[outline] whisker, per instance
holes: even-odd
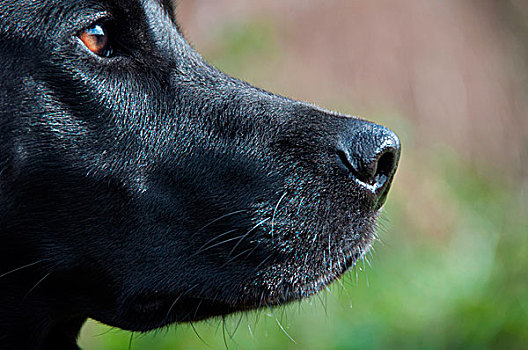
[[[210,347],[208,343],[201,337],[194,325],[192,321],[189,322],[189,323],[195,334],[198,338],[201,341],[208,347]],[[195,314],[196,316],[196,313],[200,305],[199,304],[196,310]]]
[[[329,230],[328,239],[328,255],[330,259],[330,271],[333,271],[333,260],[331,259],[332,253],[331,244],[331,240],[332,230]],[[323,231],[322,235],[324,232],[324,228],[326,227],[323,227]]]
[[[302,208],[302,204],[304,200],[304,197],[302,197],[299,204],[298,203],[298,208],[296,214],[297,218],[299,215],[299,213]]]
[[[196,318],[199,308],[201,305],[203,301],[204,300],[200,300],[200,301],[197,306],[194,313],[193,318]]]
[[[340,286],[344,292],[346,296],[350,301],[351,299],[351,297],[343,282],[341,278],[338,278],[337,281]]]
[[[248,324],[249,335],[250,333],[251,338],[254,338],[253,332],[252,332],[250,324],[248,322],[247,326]]]
[[[224,344],[227,350],[228,349],[229,349],[227,342],[226,335],[226,329],[225,320],[225,316],[222,316],[222,326],[223,324],[222,331]]]
[[[204,226],[195,233],[197,233],[201,232],[203,230],[218,221],[230,216],[248,211],[245,209],[241,209],[243,210],[239,210],[226,214],[225,214],[213,220]]]
[[[283,200],[287,193],[285,192],[280,198],[276,205],[272,216],[271,225],[271,235],[273,238],[274,228],[274,223],[276,214],[278,210],[278,208],[282,200]]]
[[[105,335],[111,332],[113,332],[117,331],[117,328],[115,327],[109,326],[109,328],[101,332],[94,335],[96,337],[100,337]]]
[[[129,340],[128,349],[129,350],[133,349],[132,348],[132,346],[133,338],[135,333],[133,332],[131,332]]]
[[[186,292],[181,293],[173,302],[169,308],[165,317],[167,320],[172,310],[179,300],[189,292],[193,290],[195,288],[201,284],[197,283],[189,288]]]
[[[230,259],[220,266],[220,268],[222,268],[226,266],[230,263],[232,262],[242,255],[248,252],[248,251],[252,251],[256,248],[249,248],[245,250],[244,250]]]
[[[250,257],[252,253],[253,255],[253,253],[261,244],[261,242],[257,242],[254,247],[255,248],[252,248],[250,252],[247,254],[246,258],[249,258],[249,255]]]
[[[37,282],[26,294],[23,298],[22,300],[25,300],[29,294],[37,288],[45,279],[51,275],[51,272],[49,272]]]
[[[258,223],[254,226],[244,235],[242,237],[232,249],[228,255],[229,257],[237,247],[247,235],[260,226],[269,220],[270,220],[270,218],[266,218]]]
[[[44,259],[42,259],[35,262],[28,264],[24,265],[9,271],[2,274],[0,274],[0,278],[2,278],[8,275],[24,269],[38,264],[46,260]]]
[[[192,257],[202,252],[202,249],[209,245],[209,244],[222,237],[236,231],[236,229],[233,229],[228,231],[214,237],[201,246],[191,257]]]
[[[239,239],[242,237],[244,237],[244,235],[238,235],[240,236],[233,237],[222,241],[214,244],[203,249],[199,250],[190,256],[191,257],[192,257],[198,254],[223,244]],[[234,229],[233,231],[235,231]]]
[[[235,335],[238,330],[241,323],[242,319],[244,315],[242,314],[241,313],[237,324],[233,332],[233,336]]]
[[[268,305],[268,306],[270,309],[271,313],[273,316],[276,322],[285,335],[295,344],[297,344],[297,343],[288,333],[282,325],[276,316],[271,305]]]
[[[321,297],[321,293],[317,293],[316,295],[319,300],[320,301],[323,308],[325,312],[325,315],[328,316],[328,313],[327,306],[322,296]]]
[[[255,269],[256,270],[257,270],[266,262],[273,256],[271,254],[269,255],[265,258],[262,261]]]
[[[261,294],[261,296],[259,306],[264,306],[265,293],[264,290]],[[258,314],[258,317],[260,317],[260,314]]]

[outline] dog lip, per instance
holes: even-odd
[[[230,313],[244,310],[238,305],[232,305],[221,300],[209,298],[206,296],[183,296],[178,293],[153,296],[139,296],[127,303],[125,319],[139,319],[148,320],[142,329],[146,330],[159,327],[163,325],[178,322],[196,321],[213,316]],[[148,324],[152,324],[151,328]]]
[[[369,234],[358,243],[347,247],[340,255],[335,257],[333,268],[327,269],[317,277],[311,281],[295,288],[290,288],[283,286],[268,293],[266,298],[244,298],[237,300],[226,300],[221,298],[208,296],[207,294],[186,295],[179,293],[145,294],[134,297],[125,304],[125,314],[119,318],[124,322],[119,322],[121,328],[146,331],[177,322],[193,322],[212,317],[256,309],[268,306],[282,305],[289,302],[312,296],[339,278],[347,271],[354,266],[361,257],[368,251],[373,238],[373,234]],[[239,290],[239,295],[262,295],[262,291],[248,290]],[[131,320],[142,320],[140,324],[127,324]]]
[[[254,308],[277,305],[282,305],[289,302],[309,297],[317,293],[332,283],[340,278],[348,271],[355,266],[360,259],[369,251],[372,243],[374,239],[375,235],[372,231],[360,240],[360,241],[345,248],[336,256],[334,256],[332,266],[323,268],[318,264],[319,268],[311,269],[304,274],[313,276],[310,280],[300,284],[295,283],[279,286],[273,280],[277,277],[272,274],[265,279],[263,283],[269,283],[267,293],[267,297],[262,299],[258,302],[248,300],[246,305],[250,305]],[[250,291],[245,290],[243,294],[255,294]]]
[[[170,298],[167,296],[154,296],[156,297],[146,298],[147,299],[137,301],[133,305],[134,310],[139,313],[150,313],[155,312],[163,308]]]

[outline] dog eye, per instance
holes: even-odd
[[[87,48],[95,54],[102,57],[110,57],[112,53],[112,49],[109,43],[109,37],[107,32],[103,25],[99,24],[95,24],[90,27],[80,32],[78,36]]]

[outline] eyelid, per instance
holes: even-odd
[[[98,24],[95,24],[89,28],[82,31],[92,35],[106,35],[106,32],[102,24],[96,23]]]
[[[95,12],[85,16],[76,23],[76,27],[81,29],[78,29],[76,34],[77,36],[81,33],[89,28],[95,24],[103,25],[108,22],[113,18],[109,12],[105,11],[101,11],[99,12]]]

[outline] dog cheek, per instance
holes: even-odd
[[[12,202],[5,199],[9,194],[9,189],[14,182],[19,178],[23,168],[27,161],[28,157],[28,153],[25,147],[19,142],[14,142],[3,149],[0,148],[1,155],[0,156],[0,203],[6,204]]]

